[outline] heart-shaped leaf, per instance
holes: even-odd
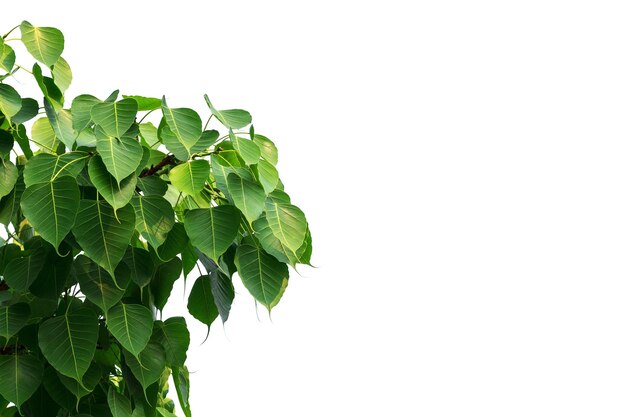
[[[116,138],[121,138],[134,122],[138,109],[138,104],[134,99],[126,98],[116,102],[104,102],[95,104],[91,109],[91,118],[93,122],[100,126],[108,136],[112,136]]]
[[[61,55],[64,49],[64,37],[61,31],[55,28],[49,27],[38,27],[31,25],[28,21],[23,21],[20,26],[21,34],[21,39],[28,52],[38,61],[49,67],[53,66],[57,61]]]

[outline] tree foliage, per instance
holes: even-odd
[[[270,310],[280,301],[289,281],[289,265],[310,264],[311,236],[304,213],[286,195],[276,167],[279,158],[275,144],[267,137],[254,133],[250,112],[238,109],[218,110],[205,94],[210,117],[204,121],[194,109],[173,107],[166,99],[119,94],[117,90],[102,100],[90,94],[77,95],[70,101],[65,94],[72,81],[71,67],[63,57],[64,37],[58,29],[34,26],[25,21],[19,27],[21,38],[8,38],[16,28],[0,38],[0,218],[5,231],[0,248],[0,416],[62,416],[127,417],[175,415],[173,402],[166,396],[171,375],[183,414],[190,417],[189,376],[185,364],[190,338],[184,316],[159,319],[177,279],[189,276],[196,265],[201,274],[191,285],[187,303],[190,315],[209,327],[217,318],[227,321],[234,297],[233,278],[237,274],[256,301]],[[42,97],[21,97],[12,75],[21,70],[31,73]],[[18,62],[11,42],[21,42],[35,61],[30,71]]]

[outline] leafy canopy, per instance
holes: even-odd
[[[62,57],[65,40],[59,29],[35,26],[26,21],[0,38],[0,220],[6,232],[0,240],[0,416],[74,416],[115,417],[175,415],[173,403],[167,396],[171,375],[183,414],[190,417],[189,374],[185,365],[190,338],[185,317],[156,318],[166,305],[175,282],[197,268],[200,274],[190,286],[187,303],[190,316],[209,327],[219,317],[223,323],[228,319],[235,294],[232,278],[237,275],[255,300],[270,311],[280,300],[289,282],[289,267],[310,263],[312,244],[307,219],[284,191],[276,166],[279,156],[275,145],[268,137],[255,133],[250,112],[238,109],[218,110],[205,94],[207,120],[193,109],[174,106],[165,99],[113,93],[103,99],[87,94],[65,96],[73,78],[69,63]],[[14,74],[21,70],[30,72],[42,95],[36,98],[21,97]],[[21,42],[32,58],[30,65],[17,61],[12,42]],[[19,27],[21,38],[8,38]]]

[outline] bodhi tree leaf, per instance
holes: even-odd
[[[205,93],[204,98],[212,113],[224,126],[230,129],[237,129],[242,128],[246,126],[252,122],[252,119],[250,113],[244,110],[239,109],[223,110],[218,110],[214,107],[206,94]]]
[[[196,209],[188,211],[185,216],[184,226],[191,243],[210,258],[217,262],[220,255],[224,253],[237,236],[241,219],[240,212],[234,206],[228,205],[216,206],[218,207]]]
[[[109,173],[100,156],[95,154],[89,162],[88,169],[89,175],[92,182],[98,191],[112,207],[116,210],[128,204],[133,196],[137,182],[137,177],[134,172],[119,182]]]
[[[133,208],[129,205],[118,209],[116,217],[112,207],[106,203],[81,199],[75,225],[72,230],[73,234],[87,256],[111,274],[115,280],[115,269],[122,258],[130,241],[135,225],[135,216]]]
[[[186,366],[172,368],[172,379],[173,379],[180,405],[186,417],[191,417],[191,412],[189,402],[189,372]]]
[[[250,140],[241,138],[233,134],[232,129],[229,133],[230,140],[232,140],[233,148],[238,151],[243,159],[247,165],[251,165],[256,164],[259,160],[261,156],[260,149],[255,143]]]
[[[21,98],[18,92],[12,87],[6,84],[0,84],[0,112],[9,118],[13,117],[15,115],[20,111],[22,104]]]
[[[104,102],[93,105],[91,109],[91,119],[105,131],[106,135],[117,138],[121,138],[134,122],[138,109],[137,103],[134,99],[126,98],[116,102]]]
[[[209,162],[205,160],[194,160],[179,165],[175,167],[170,171],[169,176],[170,181],[178,190],[191,195],[195,195],[203,189],[210,172]]]
[[[263,187],[266,194],[268,194],[275,190],[278,184],[279,178],[278,173],[275,167],[268,162],[264,160],[260,160],[257,165],[257,169],[259,181]]]
[[[161,100],[157,98],[153,98],[133,95],[123,95],[124,99],[132,99],[136,101],[138,106],[138,111],[149,111],[156,110],[161,108]]]
[[[0,198],[5,196],[9,194],[13,189],[17,181],[19,174],[18,170],[14,164],[9,161],[1,160],[0,165]]]
[[[140,383],[145,390],[152,384],[159,380],[166,364],[165,353],[164,349],[159,343],[149,342],[141,353],[136,357],[131,354],[125,354],[126,363],[135,377]]]
[[[35,184],[47,183],[58,177],[66,175],[76,178],[83,169],[85,161],[89,156],[87,153],[78,151],[65,153],[59,156],[54,156],[50,154],[38,154],[28,160],[23,172],[25,185],[28,187]]]
[[[163,197],[152,195],[150,196],[136,196],[132,198],[131,203],[134,208],[136,217],[136,229],[142,234],[154,249],[158,248],[165,240],[168,232],[172,229],[174,222],[174,212],[170,204]]]
[[[252,140],[259,148],[263,159],[268,162],[274,166],[276,166],[278,159],[278,152],[276,147],[274,143],[269,139],[263,135],[255,134]]]
[[[109,273],[86,256],[79,255],[74,262],[74,267],[76,272],[76,276],[80,285],[81,291],[87,298],[87,299],[95,304],[106,314],[110,308],[117,304],[123,297],[125,289],[129,282],[129,274],[127,268],[126,273],[119,273],[119,267],[116,275],[117,281],[117,285]]]
[[[15,58],[16,58],[14,50],[1,39],[0,40],[0,68],[4,69],[7,73],[11,72],[14,66],[15,62]]]
[[[171,317],[163,322],[159,321],[155,322],[154,333],[154,337],[165,349],[167,365],[171,367],[179,366],[183,366],[187,357],[186,353],[189,347],[190,340],[190,336],[185,319],[182,317]]]
[[[19,291],[26,291],[36,279],[45,264],[46,257],[45,252],[42,248],[38,248],[27,256],[14,259],[8,263],[4,270],[4,278],[10,288]]]
[[[12,121],[17,124],[21,124],[37,116],[39,110],[39,106],[36,100],[29,98],[21,98],[22,105],[19,112],[12,117]]]
[[[72,79],[72,74],[70,66],[64,58],[60,57],[54,65],[53,64],[52,71],[53,79],[58,88],[64,93],[69,87],[71,83]]]
[[[40,235],[58,249],[61,242],[73,227],[77,216],[80,194],[75,178],[68,176],[61,176],[48,183],[33,184],[25,190],[22,196],[20,205],[25,216]]]
[[[182,268],[182,263],[180,259],[175,257],[170,260],[160,265],[157,269],[153,280],[150,287],[154,298],[154,305],[157,309],[162,311],[170,295],[176,280],[181,276]]]
[[[191,315],[198,320],[206,325],[210,328],[211,323],[219,316],[219,312],[215,303],[211,289],[210,279],[208,275],[201,275],[195,282],[189,295],[187,307]]]
[[[18,303],[12,305],[0,307],[0,337],[3,337],[7,341],[13,337],[16,334],[27,324],[30,317],[30,309],[28,304],[24,303]]]
[[[286,265],[257,247],[250,245],[242,245],[237,248],[235,259],[238,273],[244,285],[257,301],[267,307],[269,312],[278,303],[287,286],[288,280],[288,269]]]
[[[76,97],[73,101],[71,107],[73,126],[76,132],[80,132],[87,128],[91,122],[91,110],[94,105],[101,102],[99,99],[91,95],[83,94]]]
[[[267,198],[265,206],[267,221],[273,233],[281,242],[286,247],[295,252],[301,247],[306,235],[307,225],[306,219],[304,214],[299,208],[294,205],[284,203],[271,198]]]
[[[0,395],[9,401],[14,403],[18,408],[33,395],[41,383],[41,379],[43,374],[43,365],[39,359],[31,355],[13,354],[11,355],[0,355]]]
[[[77,135],[73,127],[72,115],[68,110],[62,109],[57,112],[51,103],[47,98],[44,98],[44,106],[46,114],[58,140],[59,140],[69,149],[71,150],[76,140]]]
[[[149,252],[142,248],[131,247],[126,250],[123,260],[129,268],[131,280],[141,288],[142,288],[149,284],[153,277],[155,272],[155,265]]]
[[[186,108],[172,108],[168,107],[164,96],[162,99],[162,109],[164,117],[170,130],[178,139],[183,146],[189,151],[200,138],[202,131],[202,122],[199,115],[194,110]]]
[[[58,29],[49,27],[36,27],[32,25],[27,21],[23,21],[20,26],[21,34],[21,39],[28,52],[38,61],[49,67],[53,66],[60,57],[64,49],[64,36]]]
[[[121,303],[110,309],[107,318],[107,326],[112,335],[117,339],[124,348],[136,356],[140,354],[146,346],[152,333],[153,324],[152,313],[146,307],[136,304],[127,304]]]
[[[58,141],[55,134],[53,129],[47,117],[41,117],[34,122],[31,130],[32,140],[43,150],[49,152],[54,152],[58,145]]]
[[[65,314],[44,321],[39,328],[39,345],[44,356],[53,367],[60,373],[81,382],[83,377],[89,367],[94,356],[98,334],[98,321],[94,313],[86,307],[78,306],[69,309]]]
[[[227,178],[227,184],[229,192],[234,203],[241,211],[249,222],[251,223],[261,215],[264,209],[266,196],[262,187],[256,183],[243,179],[234,173],[230,173]]]
[[[113,417],[131,417],[132,413],[131,403],[129,399],[125,396],[117,392],[113,386],[109,386],[107,397],[107,403],[109,407],[111,413]]]
[[[106,134],[102,129],[97,127],[95,130],[96,140],[96,148],[101,157],[107,169],[119,183],[131,174],[135,172],[141,162],[143,155],[143,150],[140,143],[128,137],[117,138]]]

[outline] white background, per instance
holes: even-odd
[[[292,200],[306,212],[313,233],[315,266],[293,274],[287,292],[269,320],[237,281],[237,299],[225,328],[216,322],[204,346],[205,328],[193,322],[189,366],[193,372],[191,401],[196,416],[622,416],[626,414],[626,140],[626,24],[622,1],[315,1],[128,1],[68,2],[15,1],[3,3],[0,13],[1,33],[25,19],[36,25],[59,27],[66,35],[66,56],[76,76],[69,97],[88,92],[102,98],[118,87],[126,94],[166,95],[172,106],[197,108],[208,117],[201,95],[208,93],[218,108],[245,108],[253,114],[256,131],[274,139],[280,150],[279,170]],[[178,288],[166,317],[184,311],[182,288]]]

